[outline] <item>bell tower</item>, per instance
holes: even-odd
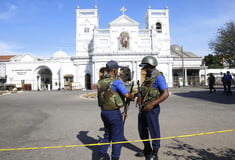
[[[91,52],[93,48],[93,39],[94,29],[97,28],[98,28],[98,10],[97,8],[93,9],[80,9],[79,6],[76,10],[76,56],[81,57],[88,57],[89,52]]]
[[[149,29],[151,33],[152,47],[152,51],[158,53],[158,55],[170,55],[170,40],[169,21],[169,12],[168,8],[162,9],[154,9],[148,8],[145,18],[146,25],[146,29]]]

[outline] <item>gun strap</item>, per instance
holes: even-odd
[[[144,103],[150,91],[151,87],[152,86],[154,81],[152,81],[144,97],[143,102]]]
[[[152,80],[146,93],[142,102],[143,103],[144,103],[147,97],[154,82],[154,80]],[[153,78],[155,77],[155,78],[161,73],[157,70],[155,71],[157,72],[150,77]]]

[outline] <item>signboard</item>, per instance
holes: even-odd
[[[17,75],[24,75],[29,74],[27,73],[32,71],[32,69],[13,69],[12,72],[16,72]]]

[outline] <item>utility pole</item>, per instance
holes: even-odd
[[[183,82],[183,86],[185,86],[185,78],[184,65],[184,57],[183,50],[183,46],[181,46],[182,60],[182,68]]]

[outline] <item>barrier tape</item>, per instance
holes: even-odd
[[[118,142],[102,143],[87,144],[75,145],[58,146],[41,147],[22,148],[16,148],[0,149],[0,151],[9,151],[26,150],[32,150],[45,149],[49,149],[66,148],[82,147],[93,146],[107,145],[114,144],[122,144],[127,143],[140,142],[149,141],[160,140],[164,140],[178,138],[192,137],[197,136],[208,135],[220,133],[232,132],[235,131],[235,129],[230,129],[232,130],[226,130],[210,132],[194,134],[184,135],[168,137],[159,138],[151,139],[138,140],[124,141]]]

